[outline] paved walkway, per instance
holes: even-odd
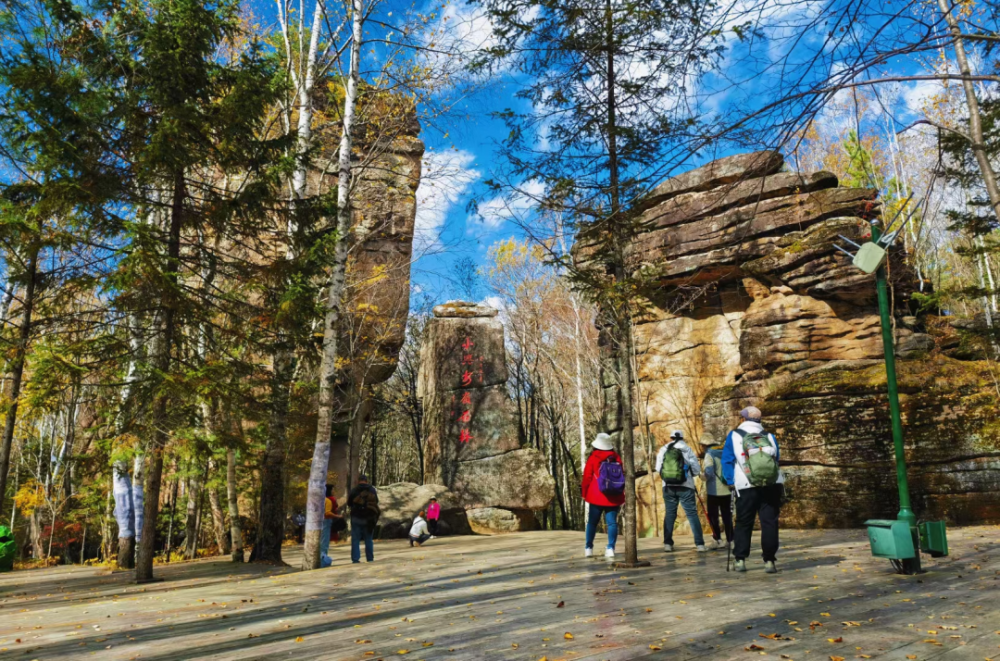
[[[233,564],[218,558],[156,569],[165,582],[143,586],[128,583],[128,573],[111,575],[100,569],[67,567],[0,575],[0,659],[322,659],[359,661],[379,659],[672,659],[784,659],[821,661],[847,659],[970,661],[1000,657],[1000,526],[949,530],[952,556],[924,562],[927,573],[913,578],[892,574],[887,561],[871,559],[863,531],[797,531],[784,534],[778,576],[766,576],[758,559],[752,559],[748,574],[726,573],[724,551],[698,555],[680,538],[680,551],[666,555],[656,540],[640,540],[641,556],[653,562],[650,568],[614,572],[601,560],[584,560],[580,533],[540,532],[494,537],[459,537],[432,541],[422,549],[409,549],[404,542],[376,543],[376,563],[350,566],[347,547],[335,547],[333,568],[312,572]],[[286,560],[297,565],[300,549],[287,549]]]

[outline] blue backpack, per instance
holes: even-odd
[[[599,489],[604,495],[611,496],[616,496],[622,494],[625,488],[625,477],[622,465],[616,460],[614,456],[610,456],[600,464],[598,472],[598,485]]]

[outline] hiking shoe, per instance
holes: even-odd
[[[593,552],[592,548],[585,548],[584,557],[586,558],[590,558],[593,556]]]
[[[674,550],[673,545],[669,544],[664,544],[664,551],[667,552],[671,552]]]
[[[697,552],[702,553],[707,552],[708,548],[703,544],[704,545],[700,545],[696,546],[696,548]]]
[[[765,564],[765,573],[769,574],[773,574],[777,573],[775,561],[767,561],[763,564]]]
[[[615,550],[612,548],[607,548],[605,552],[604,557],[607,559],[613,560],[615,557]]]
[[[745,572],[747,571],[746,567],[746,563],[744,559],[737,559],[735,562],[735,571],[740,572]]]

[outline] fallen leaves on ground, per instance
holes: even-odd
[[[572,633],[567,632],[564,634],[564,638],[568,640],[570,640],[574,639],[574,637]]]
[[[560,601],[556,606],[556,608],[563,608],[565,604],[564,601]]]
[[[662,647],[653,644],[649,644],[649,649],[653,651],[661,651]]]
[[[827,638],[828,642],[833,643],[842,643],[843,641],[843,637],[838,637],[836,638]]]

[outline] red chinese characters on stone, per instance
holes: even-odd
[[[478,373],[480,382],[483,381],[482,369],[475,370],[475,360],[471,352],[474,344],[468,335],[462,345],[464,352],[461,359],[463,370],[461,378],[461,387],[466,388],[472,386],[474,376]],[[471,442],[473,438],[467,425],[472,422],[472,413],[471,408],[472,400],[470,391],[463,391],[460,400],[461,408],[454,413],[462,425],[459,430],[459,443],[463,444]],[[479,358],[480,365],[483,360]]]

